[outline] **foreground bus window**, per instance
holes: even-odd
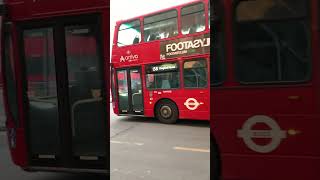
[[[310,56],[309,51],[310,47],[309,36],[310,27],[308,24],[306,8],[306,4],[293,1],[282,3],[278,2],[273,4],[265,2],[255,1],[246,1],[239,4],[236,9],[236,40],[235,42],[237,46],[236,51],[237,75],[240,82],[249,83],[255,82],[259,83],[264,82],[278,82],[303,81],[309,79],[310,73]],[[246,13],[251,9],[259,9],[251,14]],[[254,19],[255,23],[251,23]]]
[[[103,37],[108,37],[109,31],[105,32],[102,30],[109,29],[108,3],[103,0],[92,2],[82,0],[76,3],[69,1],[36,1],[31,3],[24,1],[17,3],[9,0],[0,6],[0,14],[5,14],[5,44],[4,51],[5,58],[3,62],[4,74],[4,97],[6,104],[7,125],[11,156],[14,163],[23,169],[29,171],[85,172],[107,174],[109,167],[108,159],[109,143],[108,113],[109,103],[105,103],[108,98],[107,87],[109,83],[109,69],[104,68],[110,61],[105,61],[109,56],[108,48],[109,42]],[[10,9],[10,11],[1,12],[5,9]]]
[[[212,132],[211,153],[212,174],[218,179],[257,179],[261,180],[278,179],[319,179],[318,169],[320,165],[317,141],[319,105],[319,68],[318,64],[319,48],[319,31],[314,27],[319,27],[317,21],[319,15],[318,0],[310,0],[303,1],[295,0],[245,0],[235,1],[225,0],[221,1],[215,0],[213,4],[213,15],[218,12],[219,18],[211,17],[212,38],[217,47],[222,43],[225,54],[213,47],[210,61],[215,61],[215,57],[223,57],[226,73],[224,80],[219,85],[213,84],[211,88],[211,128]],[[218,36],[219,32],[226,35]],[[217,72],[212,72],[214,77]]]
[[[57,90],[55,74],[56,74],[54,63],[53,36],[53,31],[50,27],[46,29],[41,29],[27,30],[23,32],[24,41],[26,65],[27,89],[29,108],[29,124],[28,128],[30,131],[30,146],[32,158],[36,158],[39,156],[50,156],[53,158],[60,156],[59,151],[60,141],[58,115],[58,107]]]
[[[66,45],[69,91],[69,102],[71,113],[72,136],[73,146],[73,152],[76,157],[84,158],[89,157],[96,159],[107,156],[105,142],[105,131],[107,123],[105,121],[106,117],[105,106],[103,102],[105,95],[105,91],[103,91],[103,71],[101,59],[98,48],[99,45],[97,37],[98,31],[98,27],[92,24],[88,25],[66,26],[65,29]]]

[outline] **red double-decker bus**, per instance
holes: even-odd
[[[178,119],[209,120],[210,101],[209,100],[209,60],[210,43],[209,26],[209,2],[207,1],[196,1],[137,17],[122,21],[116,23],[112,53],[112,103],[114,112],[119,115],[137,115],[149,117],[157,117],[161,122],[168,123],[174,123]]]
[[[92,1],[80,0],[76,2],[69,0],[45,1],[23,0],[19,1],[13,0],[6,0],[1,6],[1,14],[0,18],[1,28],[2,71],[4,83],[4,100],[7,119],[6,123],[11,156],[14,163],[25,170],[32,171],[56,171],[106,173],[109,168],[109,129],[108,125],[109,111],[109,103],[106,103],[109,86],[109,69],[104,67],[109,66],[109,2],[104,0],[96,0]]]
[[[320,27],[319,9],[320,5],[318,0],[212,0],[213,8],[211,22],[212,47],[211,56],[211,106],[211,129],[212,133],[211,152],[212,177],[218,179],[249,180],[290,179],[296,180],[305,179],[319,179],[320,156],[319,135],[318,131],[320,115],[320,87],[319,60],[320,54],[319,37]]]

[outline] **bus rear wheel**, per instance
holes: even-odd
[[[168,124],[172,124],[177,122],[178,116],[178,109],[174,102],[173,102],[169,100],[161,100],[161,101],[157,103],[155,111],[156,117],[160,122]]]

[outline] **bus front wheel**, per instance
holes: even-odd
[[[174,102],[173,102],[169,100],[161,100],[161,101],[157,103],[155,111],[156,117],[159,121],[163,123],[170,124],[176,123],[176,122],[178,118],[178,109]]]

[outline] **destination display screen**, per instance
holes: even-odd
[[[146,72],[149,73],[157,73],[164,72],[177,71],[178,69],[178,64],[176,63],[161,63],[163,64],[148,65],[146,68]]]

